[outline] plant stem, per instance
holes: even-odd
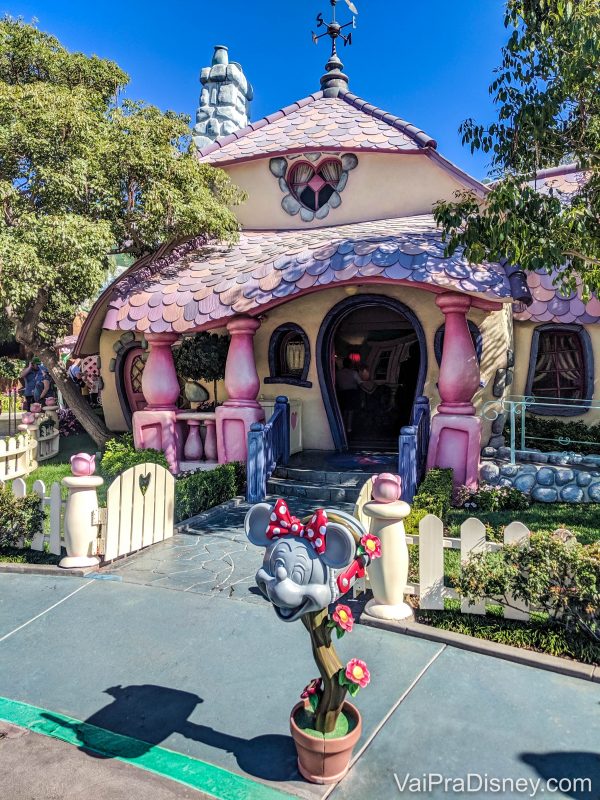
[[[323,690],[315,714],[315,729],[323,734],[332,732],[334,730],[346,696],[347,689],[338,683],[338,674],[343,668],[331,639],[332,628],[327,626],[329,612],[325,609],[317,612],[310,612],[302,617],[302,621],[310,634],[314,660],[319,670],[323,683]]]

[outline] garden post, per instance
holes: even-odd
[[[100,560],[96,555],[98,530],[95,518],[98,512],[97,488],[103,484],[103,479],[93,474],[95,467],[95,457],[81,452],[71,458],[73,475],[65,478],[60,482],[69,489],[64,514],[64,533],[67,556],[61,560],[59,566],[63,568],[78,568],[96,566]]]

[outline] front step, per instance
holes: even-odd
[[[368,473],[354,472],[331,472],[294,468],[278,467],[273,475],[269,480],[267,486],[269,494],[285,497],[296,497],[322,503],[355,503],[366,480],[372,476]]]

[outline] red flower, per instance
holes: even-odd
[[[370,674],[365,662],[359,659],[353,658],[346,664],[345,675],[348,680],[364,689],[370,683]]]
[[[360,542],[366,553],[372,559],[381,557],[381,543],[379,538],[372,534],[366,534],[361,538]]]
[[[321,690],[322,682],[322,678],[314,679],[308,684],[300,695],[301,699],[306,699],[311,696],[315,694]]]
[[[346,605],[338,604],[335,609],[331,617],[338,627],[347,632],[351,632],[353,627],[354,621],[351,609]]]

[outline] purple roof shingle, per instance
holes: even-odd
[[[436,142],[419,128],[393,115],[375,107],[348,91],[340,91],[338,97],[324,97],[322,92],[318,92],[214,142],[198,152],[200,161],[220,166],[274,154],[315,150],[335,151],[348,150],[384,152],[413,152],[428,148],[436,149]]]
[[[133,330],[157,333],[171,331],[182,333],[223,324],[235,314],[254,313],[305,293],[345,282],[414,283],[432,291],[451,290],[469,293],[487,301],[506,302],[511,300],[510,285],[504,269],[497,264],[470,265],[458,252],[449,258],[444,255],[444,245],[431,215],[411,217],[308,230],[268,231],[243,231],[235,247],[208,244],[200,238],[192,240],[166,257],[153,262],[145,260],[140,268],[134,267],[115,284],[109,299],[103,327],[114,330]]]

